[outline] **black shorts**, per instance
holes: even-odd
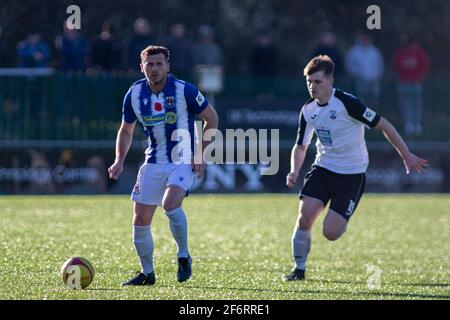
[[[365,185],[365,173],[355,174],[339,174],[318,166],[313,165],[311,171],[307,173],[302,190],[300,192],[300,197],[305,196],[318,199],[322,201],[325,207],[330,199],[331,201],[330,208],[336,212],[348,221],[354,212],[364,191]]]

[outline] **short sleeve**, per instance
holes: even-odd
[[[137,118],[131,104],[131,87],[130,89],[126,94],[123,100],[122,115],[122,121],[129,123],[134,123],[137,119]]]
[[[309,145],[311,141],[314,131],[313,127],[309,124],[306,121],[304,114],[304,107],[303,107],[300,113],[299,118],[299,122],[297,135],[296,144],[299,145]]]
[[[184,92],[187,104],[187,107],[189,111],[195,114],[199,114],[204,111],[207,107],[209,103],[207,100],[199,90],[193,85],[189,83],[185,83],[185,85]]]
[[[367,127],[372,128],[377,125],[381,118],[377,113],[364,105],[360,100],[353,96],[349,94],[342,92],[337,92],[336,97],[341,100],[345,107],[349,115],[356,120],[366,125]]]

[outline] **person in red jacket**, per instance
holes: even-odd
[[[403,46],[397,49],[394,59],[394,69],[397,75],[398,79],[397,93],[398,97],[398,104],[404,120],[404,129],[406,134],[410,136],[420,136],[422,133],[422,101],[423,83],[429,68],[429,60],[428,55],[424,49],[413,39],[403,34],[402,39]]]

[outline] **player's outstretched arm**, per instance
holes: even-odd
[[[123,171],[123,166],[126,155],[128,152],[132,141],[133,133],[135,126],[135,122],[131,124],[123,121],[117,135],[116,144],[116,155],[114,163],[108,168],[109,178],[116,180]]]
[[[301,145],[295,144],[292,150],[291,155],[291,169],[289,173],[286,177],[286,185],[290,188],[294,188],[296,184],[300,170],[304,162],[308,145]]]
[[[410,152],[406,144],[393,125],[388,121],[382,117],[376,127],[378,130],[382,131],[387,140],[392,144],[399,154],[403,160],[406,169],[407,175],[412,171],[422,173],[428,165],[428,161],[425,159],[423,159]]]

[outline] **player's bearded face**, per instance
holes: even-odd
[[[145,61],[141,65],[142,72],[143,72],[148,80],[149,81],[154,84],[157,84],[164,80],[167,75],[170,66],[164,55],[162,53],[154,55],[149,55]]]

